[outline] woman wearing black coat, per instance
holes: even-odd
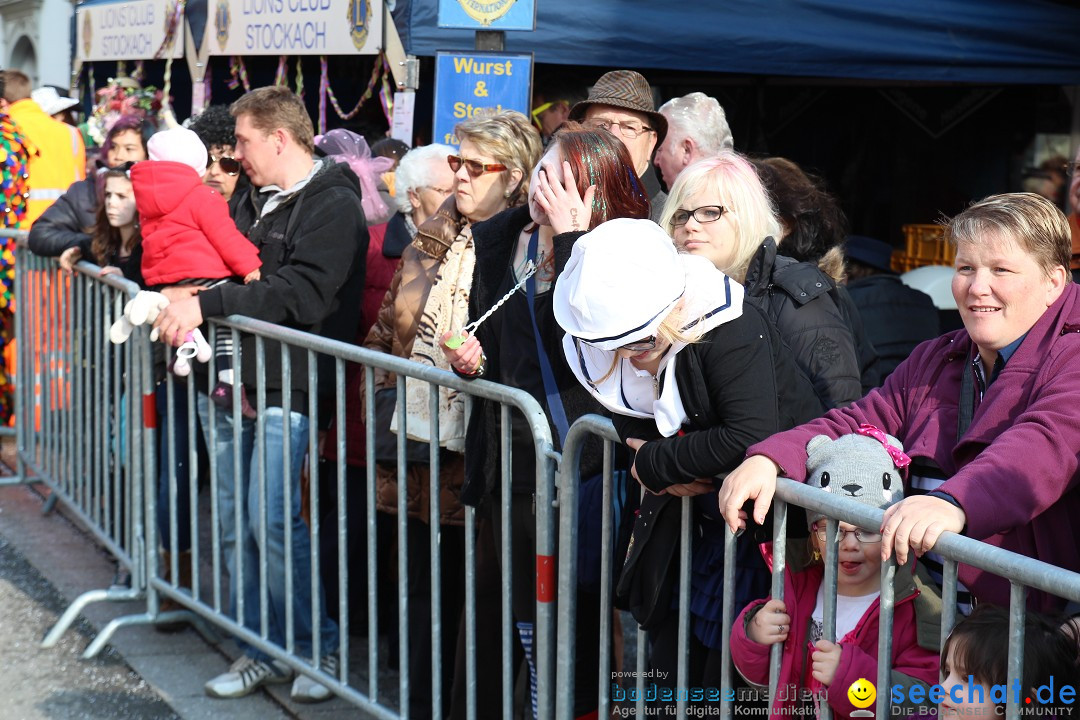
[[[652,222],[615,219],[580,238],[555,288],[555,317],[566,332],[563,352],[580,383],[613,414],[617,434],[637,453],[631,473],[645,487],[642,516],[679,496],[694,496],[695,524],[690,605],[692,627],[690,685],[700,687],[720,687],[724,533],[716,503],[717,477],[738,466],[750,444],[822,413],[811,383],[795,364],[763,310],[745,300],[743,287],[702,258],[678,253],[664,232]],[[677,612],[660,607],[651,621],[652,665],[674,683],[676,666]],[[769,574],[753,540],[748,534],[737,543],[736,604],[769,586]],[[660,574],[660,582],[674,583],[673,576]]]

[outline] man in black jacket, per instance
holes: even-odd
[[[262,280],[245,285],[230,283],[179,299],[175,295],[156,323],[163,337],[174,345],[207,318],[237,314],[349,342],[354,339],[363,289],[368,238],[357,177],[344,165],[314,156],[313,130],[303,102],[284,87],[266,87],[251,91],[231,106],[236,120],[236,153],[253,185],[233,211],[237,226],[260,249]],[[279,343],[266,342],[264,357],[266,404],[258,409],[265,431],[265,472],[267,592],[270,643],[285,648],[286,603],[293,603],[295,654],[312,657],[314,632],[320,632],[320,668],[334,676],[337,671],[338,628],[326,615],[321,585],[312,596],[310,530],[301,517],[300,474],[309,438],[307,350],[292,350],[290,386],[283,384]],[[233,414],[217,410],[215,417],[219,514],[234,611],[238,592],[244,597],[244,627],[261,633],[259,521],[255,512],[261,492],[254,420],[244,417],[241,430],[242,470],[234,476]],[[216,697],[241,697],[265,684],[289,681],[291,668],[252,647],[242,644],[245,653],[228,671],[206,683],[206,693]],[[329,689],[301,675],[293,683],[292,698],[303,702],[329,699]],[[256,355],[253,336],[243,339],[237,383],[255,381]],[[288,414],[291,491],[290,518],[285,513],[283,454],[286,400],[290,410]],[[204,432],[210,428],[210,399],[203,393],[197,398]],[[291,523],[291,567],[285,561],[284,522]],[[243,501],[241,523],[235,523],[236,502]],[[293,577],[292,596],[285,595],[286,575]],[[312,627],[312,605],[318,608],[318,628]]]

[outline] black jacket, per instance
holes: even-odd
[[[797,366],[773,326],[761,309],[747,302],[741,316],[706,333],[701,340],[680,350],[675,363],[675,378],[688,419],[687,434],[663,439],[652,419],[614,415],[613,423],[621,439],[633,437],[649,440],[636,454],[636,469],[643,484],[655,493],[669,486],[717,476],[735,469],[744,458],[747,448],[777,432],[786,430],[820,416],[824,412],[808,379]],[[661,375],[662,384],[669,378]]]
[[[859,365],[851,330],[832,296],[835,286],[833,280],[815,265],[778,255],[774,239],[767,237],[750,263],[744,284],[747,299],[759,305],[776,327],[782,339],[794,355],[796,362],[811,381],[819,398],[826,409],[845,405],[862,397]]]
[[[527,205],[509,209],[473,227],[476,262],[469,305],[469,318],[477,318],[499,299],[499,291],[511,263],[520,233],[531,221]],[[475,397],[466,435],[466,476],[461,495],[463,503],[476,506],[494,486],[499,476],[499,420],[498,405]],[[572,424],[578,418],[588,413],[606,414],[599,403],[581,386],[567,364],[562,348],[563,331],[550,312],[537,319],[543,345],[554,374],[568,422]],[[478,327],[477,337],[487,356],[487,366],[483,379],[514,385],[513,378],[502,377],[495,348],[501,342],[489,322]],[[597,439],[590,439],[582,450],[581,477],[589,477],[601,471],[603,459],[602,443]],[[554,260],[557,275],[564,268],[576,239],[585,233],[577,232],[558,235],[554,237]],[[560,441],[555,427],[551,425],[552,436],[557,449]],[[524,327],[520,331],[528,334],[528,342],[533,342],[532,327]],[[550,410],[545,406],[548,417],[550,426]]]
[[[327,160],[308,184],[262,218],[259,213],[269,196],[252,188],[244,192],[235,204],[234,219],[238,228],[260,249],[262,279],[250,284],[227,283],[198,294],[204,318],[237,314],[351,343],[355,340],[362,301],[368,238],[358,179],[347,166]],[[267,406],[280,406],[282,393],[280,350],[277,342],[265,342]],[[306,413],[307,350],[293,350],[291,364],[292,409]],[[256,381],[254,337],[245,336],[242,347],[242,382],[253,389]],[[320,391],[334,381],[325,370],[330,367],[320,360]]]
[[[860,315],[866,332],[878,353],[878,365],[879,385],[905,359],[918,344],[941,334],[938,312],[932,300],[927,294],[905,285],[897,276],[881,274],[850,282],[847,289]]]
[[[91,237],[87,231],[92,229],[95,224],[97,210],[100,204],[95,176],[76,182],[33,223],[28,238],[29,249],[38,256],[58,256],[71,247],[79,246],[84,249],[84,255],[88,256]]]

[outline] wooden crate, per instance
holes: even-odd
[[[944,227],[936,224],[907,224],[902,227],[906,243],[904,253],[893,253],[893,268],[899,272],[906,272],[913,269],[929,265],[953,265],[955,250],[951,243],[946,242],[944,235]]]

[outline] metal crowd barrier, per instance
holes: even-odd
[[[42,643],[51,647],[87,604],[104,600],[133,600],[142,596],[146,581],[143,499],[144,468],[153,467],[153,455],[142,452],[153,432],[151,419],[144,414],[143,394],[151,385],[148,338],[144,329],[135,333],[125,346],[113,346],[108,339],[109,319],[139,287],[115,275],[101,276],[99,267],[84,263],[71,275],[61,272],[52,260],[31,255],[20,237],[16,262],[16,307],[17,369],[15,385],[16,440],[19,482],[40,483],[48,487],[47,511],[60,501],[118,561],[118,582],[108,589],[89,590],[74,601]]]
[[[560,663],[557,681],[560,693],[556,719],[573,720],[572,705],[561,700],[573,697],[574,627],[573,607],[577,584],[577,491],[581,481],[579,462],[581,445],[589,434],[601,437],[605,444],[603,516],[602,577],[609,578],[613,561],[609,528],[613,518],[611,450],[618,439],[610,420],[594,415],[581,418],[571,427],[558,477],[560,542],[558,645]],[[952,533],[944,533],[933,550],[945,558],[940,648],[956,623],[958,563],[962,563],[1005,578],[1011,583],[1008,673],[1008,687],[1018,683],[1023,671],[1024,631],[1027,587],[1080,603],[1080,574]],[[884,513],[850,499],[818,491],[800,482],[779,478],[773,503],[773,559],[771,597],[783,597],[788,507],[793,505],[827,514],[826,544],[835,547],[838,521],[865,528],[880,528]],[[679,583],[679,620],[677,688],[687,688],[689,614],[690,498],[683,498]],[[730,629],[740,609],[734,606],[735,536],[724,524],[725,548],[723,613],[724,625],[722,690],[731,689]],[[892,588],[896,565],[894,556],[881,566],[880,614],[878,644],[878,658],[891,658],[894,601]],[[830,553],[825,566],[824,589],[824,638],[835,641],[838,553]],[[645,633],[638,630],[635,716],[645,717],[644,681],[646,676]],[[890,687],[890,663],[878,662],[876,717],[889,717],[891,694],[880,690]],[[598,681],[599,717],[611,716],[611,691],[613,678],[607,665],[602,665]],[[783,644],[775,644],[771,648],[768,698],[776,698]],[[602,616],[601,647],[610,647],[611,623],[610,600],[605,583]],[[1020,697],[1009,693],[1004,715],[1012,719],[1020,716]],[[734,703],[725,701],[720,704],[718,717],[731,718]],[[687,717],[688,706],[685,696],[678,695],[677,717]],[[817,716],[828,720],[832,713],[826,705]]]
[[[88,646],[83,657],[94,657],[121,627],[188,620],[204,631],[213,626],[326,685],[337,695],[379,718],[409,717],[409,634],[428,630],[408,626],[408,605],[404,401],[406,376],[431,384],[430,437],[439,437],[438,385],[496,403],[501,421],[500,456],[501,548],[501,618],[477,617],[475,606],[475,509],[465,509],[465,567],[440,568],[440,452],[436,443],[430,453],[430,535],[432,603],[432,717],[441,717],[449,690],[441,681],[442,605],[439,590],[442,573],[463,573],[465,585],[466,704],[468,717],[477,717],[477,695],[486,691],[476,668],[477,638],[499,632],[504,657],[510,657],[517,637],[510,608],[512,576],[537,572],[535,634],[538,717],[553,717],[555,699],[555,548],[554,477],[557,458],[545,413],[528,392],[480,380],[470,381],[393,356],[236,315],[211,324],[210,343],[221,331],[232,334],[236,385],[244,383],[259,413],[255,422],[243,421],[239,402],[233,405],[231,438],[220,436],[216,420],[224,411],[204,399],[213,382],[216,359],[210,360],[208,376],[166,377],[163,408],[155,402],[155,354],[158,378],[162,375],[163,350],[139,328],[124,346],[111,345],[107,329],[138,287],[83,262],[71,278],[51,261],[20,248],[18,336],[25,340],[19,350],[22,377],[33,369],[33,381],[18,383],[18,456],[29,482],[42,482],[132,574],[131,588],[92,590],[78,597],[48,634],[43,644],[53,646],[90,602],[146,599],[146,611],[114,619]],[[297,624],[305,620],[317,629],[324,616],[313,602],[311,618],[298,618],[286,602],[285,642],[273,643],[268,636],[269,588],[268,525],[284,521],[284,571],[288,598],[305,583],[316,598],[320,585],[320,526],[325,508],[319,501],[319,432],[312,420],[305,439],[310,481],[305,500],[309,504],[310,576],[302,577],[292,551],[290,518],[295,462],[289,455],[291,423],[282,423],[282,456],[267,454],[267,357],[280,355],[282,386],[289,387],[297,356],[306,358],[307,407],[293,408],[287,392],[281,404],[284,418],[294,410],[313,419],[328,410],[337,423],[336,506],[332,514],[337,536],[340,640],[337,671],[329,675],[317,660],[327,654],[316,631],[310,658],[297,653]],[[363,487],[346,487],[345,364],[361,364],[368,398],[374,398],[374,368],[396,373],[402,431],[399,437],[397,538],[399,663],[396,689],[385,669],[387,652],[379,638],[378,586],[387,580],[376,571],[382,549],[376,539],[374,436],[374,402],[367,405],[367,469]],[[536,566],[514,567],[510,562],[511,414],[524,418],[536,456]],[[367,534],[368,638],[355,646],[349,630],[348,528],[362,522]],[[220,507],[219,479],[230,464],[235,476],[242,464],[240,439],[254,447],[250,513],[245,512],[246,490],[237,492],[235,510],[227,515]],[[252,568],[237,557],[234,578],[228,573],[225,534],[239,535],[239,523],[257,524],[258,560]],[[209,492],[200,495],[195,481],[197,406],[201,394],[209,421]],[[267,517],[268,469],[278,465],[284,477],[282,517]],[[178,534],[183,525],[191,534],[191,588],[181,587]],[[244,378],[239,360],[241,338],[254,336],[257,377]],[[230,608],[228,584],[242,586],[256,574],[259,581],[255,608],[240,595]],[[504,662],[501,705],[507,718],[512,713],[515,668]],[[160,468],[164,468],[168,542],[161,547],[158,517]],[[367,501],[366,518],[349,518],[346,509],[346,492],[363,492]],[[320,357],[329,363],[329,394],[320,398]],[[183,487],[177,476],[177,458],[188,457],[189,482]],[[190,411],[173,419],[172,406],[183,396]],[[228,460],[216,450],[231,439],[236,449]],[[163,451],[158,453],[158,422],[165,417]],[[179,611],[161,612],[165,598],[181,606]],[[177,442],[176,431],[184,424],[189,442]],[[183,496],[192,508],[186,515],[179,508]],[[168,563],[160,562],[159,549],[168,552]]]

